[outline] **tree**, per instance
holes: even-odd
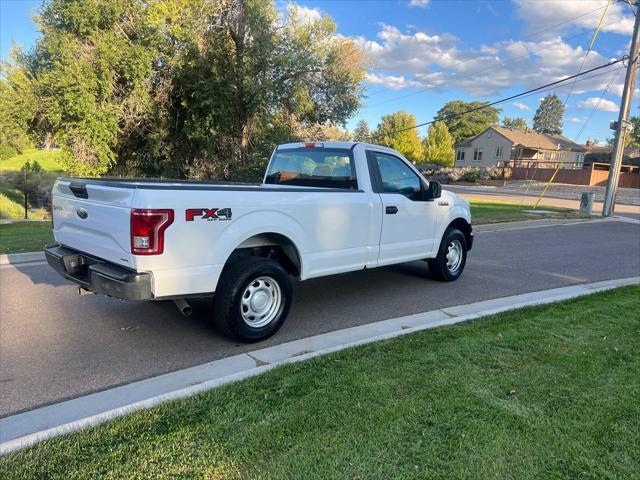
[[[449,132],[444,122],[436,122],[430,126],[427,136],[423,141],[424,159],[426,163],[440,164],[446,166],[453,166],[455,156],[453,138]]]
[[[543,98],[533,118],[533,128],[537,133],[556,134],[562,134],[562,127],[564,111],[564,104],[556,94],[550,94]]]
[[[473,136],[483,131],[490,126],[497,125],[499,121],[499,115],[501,109],[490,107],[482,108],[469,113],[469,111],[485,105],[483,102],[466,102],[459,100],[446,103],[436,114],[435,120],[444,122],[453,138],[454,143]]]
[[[271,0],[52,0],[45,3],[37,22],[43,34],[20,66],[32,82],[36,100],[29,132],[50,137],[63,149],[66,171],[80,175],[101,175],[106,173],[229,178],[243,171],[257,172],[276,143],[295,139],[310,128],[331,125],[341,126],[359,109],[364,75],[364,58],[353,40],[335,35],[335,23],[326,15],[309,23],[301,19],[293,6],[284,20]]]
[[[416,123],[416,117],[406,112],[400,111],[383,116],[374,135],[377,141],[386,145],[400,152],[408,159],[415,162],[422,160],[422,144],[415,128]]]
[[[640,116],[631,116],[629,120],[633,126],[633,130],[628,136],[630,139],[630,145],[634,147],[640,148]]]
[[[354,142],[356,141],[368,143],[372,141],[372,136],[367,121],[362,118],[357,124],[352,134]]]
[[[32,140],[29,131],[29,126],[33,119],[36,109],[36,100],[33,89],[33,83],[26,70],[22,65],[22,52],[15,46],[10,53],[9,60],[0,63],[0,159],[5,159],[18,153],[31,144]]]
[[[527,124],[525,119],[520,117],[515,118],[505,117],[502,122],[502,126],[506,128],[514,129],[519,130],[523,130],[528,129]]]

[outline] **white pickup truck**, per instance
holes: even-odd
[[[237,340],[248,342],[263,340],[276,332],[285,321],[292,301],[291,277],[305,279],[411,261],[426,260],[432,277],[447,282],[460,277],[473,242],[469,203],[442,189],[437,182],[428,182],[411,163],[393,149],[364,143],[317,142],[280,145],[274,151],[261,185],[169,180],[58,178],[53,189],[53,230],[56,244],[45,247],[47,262],[67,279],[79,285],[80,289],[127,300],[174,300],[183,313],[190,313],[189,297],[213,296],[212,320],[223,333]]]

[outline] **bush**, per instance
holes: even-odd
[[[0,161],[5,160],[14,156],[20,153],[16,148],[10,145],[0,145]]]
[[[24,218],[24,207],[10,199],[4,194],[0,193],[0,219],[19,219]]]
[[[430,180],[434,180],[444,184],[460,181],[472,183],[479,179],[503,179],[503,169],[496,167],[443,167],[433,164],[420,165],[421,172]]]

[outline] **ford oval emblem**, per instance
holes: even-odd
[[[88,212],[83,208],[78,208],[76,214],[77,212],[78,217],[79,217],[82,219],[86,219],[88,216]]]

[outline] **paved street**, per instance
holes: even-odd
[[[74,287],[62,279],[45,264],[1,268],[0,273],[1,311],[0,326],[0,416],[8,414],[251,350],[257,346],[235,344],[220,336],[207,325],[207,310],[204,304],[189,318],[181,317],[172,303],[127,303],[96,295],[78,296]],[[616,221],[601,221],[569,225],[479,232],[464,275],[457,283],[445,284],[430,280],[425,265],[421,262],[303,282],[295,286],[295,301],[289,318],[279,333],[259,347],[280,343],[314,334],[454,305],[586,282],[640,275],[640,225]]]

